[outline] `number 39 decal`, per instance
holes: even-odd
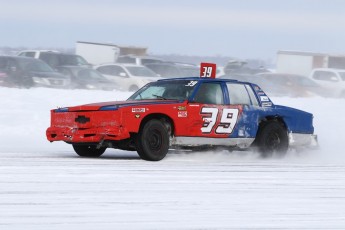
[[[203,78],[215,78],[216,74],[216,64],[212,63],[201,63],[200,68],[200,77]]]
[[[219,123],[216,127],[215,129],[215,133],[220,134],[231,134],[236,124],[238,118],[239,110],[237,109],[223,109],[222,112]],[[201,129],[202,133],[211,133],[212,130],[217,122],[218,118],[219,108],[203,107],[201,110],[201,115],[205,115],[203,117],[203,125]]]

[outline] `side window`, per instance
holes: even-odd
[[[119,76],[121,72],[125,72],[124,71],[120,66],[102,66],[96,69],[103,74],[115,76]]]
[[[229,94],[230,100],[230,104],[242,104],[251,105],[251,101],[247,91],[244,85],[243,84],[231,83],[227,83],[227,86]]]
[[[338,81],[338,79],[335,73],[326,71],[315,71],[313,77],[313,78],[317,80],[328,81]]]
[[[245,85],[246,88],[249,94],[252,104],[252,105],[257,106],[259,106],[259,103],[256,96],[255,95],[255,94],[251,86],[247,85]]]
[[[101,66],[97,68],[97,72],[98,71],[103,74],[110,75],[111,75],[111,70],[110,66]]]
[[[120,76],[121,73],[125,73],[127,77],[127,75],[125,71],[122,67],[118,66],[111,66],[111,75],[118,76]]]
[[[203,83],[199,88],[194,98],[194,102],[196,102],[206,104],[224,104],[223,99],[223,93],[221,87],[221,85],[216,83]]]

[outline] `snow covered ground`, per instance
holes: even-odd
[[[77,157],[70,145],[63,143],[49,143],[45,137],[45,131],[49,124],[49,110],[58,107],[94,102],[126,99],[131,93],[81,90],[62,90],[38,88],[34,89],[18,89],[0,88],[0,229],[176,229],[345,229],[345,158],[343,149],[345,138],[345,99],[307,98],[272,98],[275,103],[299,108],[314,113],[315,132],[319,135],[320,149],[299,153],[292,151],[283,159],[262,159],[250,152],[196,152],[185,154],[170,154],[161,162],[149,162],[140,160],[136,153],[109,149],[100,159],[85,159]]]

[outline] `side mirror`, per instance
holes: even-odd
[[[127,77],[127,74],[123,72],[121,72],[120,75],[122,77]]]

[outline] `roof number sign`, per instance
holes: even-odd
[[[200,77],[203,78],[215,78],[216,76],[216,64],[212,63],[201,63],[200,68]]]

